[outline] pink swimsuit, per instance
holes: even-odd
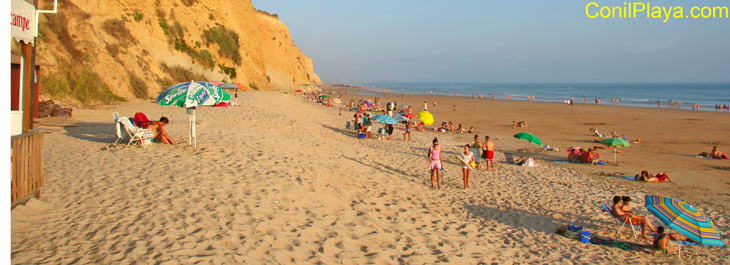
[[[432,147],[430,148],[431,154],[430,159],[429,170],[432,170],[441,169],[441,160],[440,162],[441,156],[440,158],[441,150],[439,146],[438,150],[437,150]]]

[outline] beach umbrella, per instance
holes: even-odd
[[[372,119],[373,121],[382,123],[387,124],[393,124],[397,123],[397,120],[389,116],[382,114],[372,117]]]
[[[625,147],[630,146],[630,143],[629,143],[624,140],[620,138],[609,138],[601,141],[600,143],[608,146],[617,147]],[[614,148],[614,164],[616,164],[616,158],[617,148]]]
[[[333,101],[335,102],[333,103],[340,104],[341,102],[342,101],[338,98],[335,98]]]
[[[526,133],[522,132],[523,133],[518,133],[513,136],[515,138],[524,140],[537,145],[542,146],[543,144],[539,138],[534,135],[530,133]]]
[[[222,83],[215,85],[222,89],[226,89],[235,90],[234,99],[235,97],[235,99],[232,105],[233,106],[235,107],[237,105],[238,91],[240,88],[241,87],[237,84],[233,83]]]
[[[408,121],[410,121],[410,119],[406,117],[399,114],[400,115],[397,115],[394,119],[399,122]]]
[[[222,89],[238,89],[239,87],[239,86],[233,83],[223,83],[219,85],[216,85]]]
[[[328,98],[329,96],[325,94],[321,95],[320,94],[319,98]]]
[[[402,109],[404,109],[408,108],[408,105],[404,104],[401,104],[399,107]]]
[[[198,81],[191,81],[173,85],[165,90],[157,97],[155,102],[163,106],[176,106],[186,108],[189,115],[190,126],[189,143],[194,145],[195,150],[197,150],[197,142],[195,128],[195,107],[200,106],[212,106],[218,103],[230,101],[230,94],[222,90],[218,87],[208,82]]]
[[[668,226],[680,233],[686,236],[692,240],[702,244],[714,246],[724,246],[724,243],[716,226],[706,215],[685,202],[670,198],[650,195],[646,195],[646,206],[648,210]]]
[[[416,117],[416,114],[409,113],[403,116],[409,119],[413,119],[412,118]]]
[[[429,125],[433,124],[434,120],[433,115],[429,112],[425,110],[423,110],[418,113],[419,120],[424,123],[424,124]]]

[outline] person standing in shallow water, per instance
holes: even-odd
[[[437,186],[440,190],[441,176],[440,171],[442,167],[441,154],[441,147],[439,146],[438,139],[434,138],[432,142],[434,144],[429,149],[428,155],[429,161],[429,168],[431,175],[431,187],[435,186],[434,185],[434,173],[436,174],[437,180]]]

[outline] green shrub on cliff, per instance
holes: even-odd
[[[118,96],[113,93],[105,82],[82,61],[80,60],[73,62],[58,62],[57,73],[51,73],[43,70],[40,78],[41,82],[41,93],[49,95],[53,97],[67,97],[76,99],[85,104],[98,102],[105,103],[109,103],[117,101],[125,101],[125,99]]]
[[[238,35],[236,32],[226,29],[224,26],[220,25],[218,27],[214,27],[207,30],[203,33],[203,36],[206,41],[206,46],[212,43],[216,43],[219,47],[219,56],[227,58],[233,60],[236,65],[240,65],[241,61],[241,56],[239,50]]]

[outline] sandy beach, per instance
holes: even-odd
[[[728,215],[730,204],[730,162],[695,158],[696,153],[710,151],[709,141],[730,152],[729,113],[692,112],[661,109],[583,105],[566,107],[558,103],[521,102],[449,97],[437,97],[438,107],[431,108],[434,97],[423,95],[394,95],[392,99],[420,111],[425,99],[438,122],[448,120],[475,127],[479,136],[491,135],[497,147],[497,172],[473,171],[470,189],[462,190],[459,166],[453,157],[465,143],[471,143],[471,134],[437,133],[415,133],[411,142],[402,141],[402,131],[396,131],[393,141],[360,140],[344,127],[353,112],[324,107],[297,95],[272,92],[248,92],[241,95],[238,108],[199,108],[198,113],[198,152],[186,145],[188,118],[182,108],[161,107],[151,102],[133,102],[91,110],[77,108],[69,121],[44,121],[50,132],[44,138],[44,183],[40,197],[14,209],[11,216],[11,254],[13,264],[38,263],[107,263],[308,264],[430,264],[443,261],[455,264],[577,263],[590,264],[662,263],[715,264],[730,263],[729,248],[686,247],[680,260],[676,255],[652,254],[581,242],[555,234],[555,228],[572,220],[596,236],[643,244],[649,241],[636,240],[626,231],[615,238],[616,223],[598,208],[616,194],[634,197],[636,210],[659,223],[643,206],[644,195],[651,194],[680,198],[709,215],[722,232],[730,231]],[[165,115],[172,121],[165,129],[179,144],[174,146],[155,144],[146,148],[105,148],[115,140],[112,111],[127,117],[141,111],[152,119]],[[565,148],[572,145],[593,147],[588,127],[597,127],[605,133],[615,130],[632,138],[642,138],[642,142],[621,150],[618,167],[550,163],[566,157]],[[530,131],[561,152],[516,152],[517,156],[534,156],[540,166],[531,168],[505,164],[504,152],[527,147],[511,136],[518,131]],[[430,188],[425,154],[433,137],[438,136],[446,154],[443,189]],[[630,182],[621,176],[636,174],[643,169],[668,172],[679,184]],[[512,128],[512,121],[527,120],[528,128]],[[350,89],[344,100],[363,98]],[[612,159],[611,154],[602,150],[602,157]]]

